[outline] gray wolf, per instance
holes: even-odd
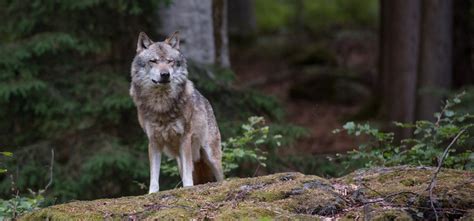
[[[147,135],[149,143],[148,148],[150,167],[150,182],[149,193],[159,192],[159,180],[160,166],[162,153],[172,158],[176,159],[183,186],[186,187],[213,181],[220,181],[224,179],[221,160],[222,156],[220,132],[211,106],[208,100],[196,89],[188,78],[187,63],[179,48],[180,42],[178,32],[176,32],[162,42],[153,42],[145,33],[141,32],[138,38],[136,54],[131,66],[131,81],[130,94],[137,108],[139,124]]]

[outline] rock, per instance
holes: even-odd
[[[311,175],[304,175],[300,173],[282,173],[252,178],[234,178],[218,183],[212,183],[186,188],[175,189],[147,195],[89,201],[79,201],[48,207],[25,215],[19,220],[68,220],[72,219],[87,220],[120,220],[124,219],[135,220],[173,219],[184,220],[194,219],[198,220],[211,219],[223,220],[236,219],[297,219],[306,220],[331,219],[352,220],[356,219],[381,220],[417,220],[434,219],[434,213],[430,206],[429,194],[426,190],[435,168],[427,167],[404,167],[399,167],[359,170],[341,178],[326,179]],[[470,220],[474,219],[474,172],[457,170],[443,169],[438,176],[434,193],[435,203],[438,216],[444,218]]]

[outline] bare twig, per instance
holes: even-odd
[[[464,128],[456,135],[448,146],[447,146],[442,155],[438,160],[438,165],[433,175],[429,185],[428,188],[429,192],[429,196],[431,207],[435,215],[435,219],[438,221],[438,216],[437,211],[434,204],[433,199],[433,190],[436,184],[436,180],[438,173],[439,173],[443,163],[450,149],[453,145],[466,130],[466,128]]]
[[[257,174],[259,170],[260,166],[260,164],[258,164],[256,169],[252,177],[255,177]]]
[[[42,192],[46,192],[48,188],[52,185],[53,181],[53,176],[54,160],[54,149],[51,149],[51,156],[49,172],[50,172],[50,177],[49,181],[45,187],[42,191]]]
[[[183,181],[179,181],[175,186],[174,189],[176,189],[182,182]]]
[[[16,200],[13,202],[10,201],[9,203],[13,206],[12,211],[12,218],[15,220],[17,217],[18,213],[17,208],[17,204],[19,196],[19,191],[16,185],[14,178],[12,174],[10,174],[11,184],[11,190],[13,194],[13,195]]]
[[[448,108],[446,104],[442,109],[438,116],[436,118],[435,126],[438,127],[439,127],[442,119],[442,117],[444,114],[447,108]]]

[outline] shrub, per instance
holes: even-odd
[[[408,139],[404,139],[399,143],[394,141],[394,134],[389,132],[383,132],[367,123],[363,124],[349,122],[344,125],[342,130],[338,129],[333,132],[346,131],[349,135],[358,136],[364,135],[368,137],[368,141],[359,145],[358,148],[351,151],[344,155],[338,156],[345,159],[346,167],[354,167],[392,166],[405,164],[412,165],[436,166],[441,155],[450,142],[455,141],[454,146],[449,150],[449,154],[445,160],[443,166],[450,168],[465,169],[473,169],[474,152],[467,148],[463,148],[467,143],[472,142],[473,138],[474,117],[473,113],[464,113],[460,111],[455,111],[456,106],[461,103],[461,97],[466,93],[462,93],[447,101],[440,112],[434,114],[435,122],[421,120],[417,121],[413,124],[396,122],[394,124],[398,127],[413,129],[413,138]]]
[[[224,172],[226,176],[233,176],[231,172],[239,168],[239,166],[247,162],[255,163],[259,166],[266,167],[266,153],[263,148],[271,142],[275,142],[279,147],[282,136],[278,135],[269,136],[270,127],[265,125],[264,118],[262,117],[253,116],[248,118],[248,122],[243,124],[241,127],[241,134],[227,139],[226,141],[222,142],[223,155],[222,160]],[[179,174],[176,164],[171,158],[162,165],[161,170],[164,174],[171,176],[178,176]]]
[[[33,197],[24,197],[16,196],[8,200],[6,200],[0,199],[0,220],[7,220],[14,219],[19,216],[27,212],[29,212],[40,208],[41,203],[43,203],[44,199],[45,198],[41,195],[37,195]]]

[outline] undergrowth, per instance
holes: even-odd
[[[472,151],[472,145],[474,137],[474,114],[469,111],[463,111],[457,109],[466,93],[463,92],[446,101],[440,112],[434,114],[435,121],[430,121],[422,120],[411,123],[393,122],[398,127],[410,129],[414,132],[412,138],[407,139],[403,139],[398,143],[394,138],[394,134],[390,132],[384,132],[372,126],[368,123],[362,123],[347,122],[342,129],[336,129],[333,133],[338,133],[344,131],[353,136],[366,136],[369,140],[361,144],[355,149],[344,154],[339,154],[338,157],[343,160],[343,164],[348,168],[384,166],[409,165],[424,166],[437,166],[439,158],[448,144],[459,134],[460,136],[455,142],[444,162],[443,166],[449,168],[474,170],[474,154]]]

